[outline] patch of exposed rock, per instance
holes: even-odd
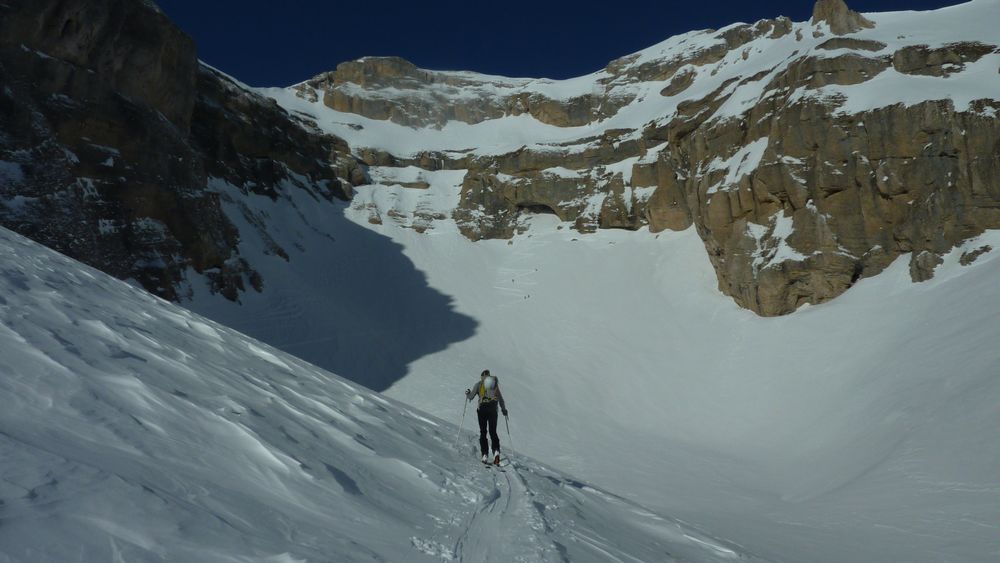
[[[965,64],[974,63],[986,55],[997,51],[997,47],[976,42],[955,43],[931,50],[927,45],[914,46],[901,49],[894,53],[892,60],[893,66],[899,73],[943,77],[965,70]]]
[[[523,87],[530,81],[478,75],[471,73],[431,71],[420,69],[408,61],[397,57],[368,57],[339,64],[336,70],[318,76],[298,86],[299,94],[309,99],[322,99],[324,104],[338,111],[354,113],[378,120],[388,120],[411,127],[440,126],[453,120],[472,124],[504,116],[527,114],[544,123],[560,126],[579,126],[610,114],[629,101],[604,96],[600,93],[590,93],[568,99],[555,100]]]
[[[817,49],[830,50],[845,49],[869,51],[876,52],[884,49],[888,46],[880,41],[870,40],[866,40],[848,37],[835,37],[824,42],[817,46]]]
[[[985,245],[970,252],[964,252],[960,257],[959,263],[963,266],[967,266],[973,263],[981,256],[993,250],[992,246],[989,245]]]

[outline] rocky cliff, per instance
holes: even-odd
[[[274,95],[284,105],[312,115],[347,137],[370,169],[372,185],[360,188],[355,205],[369,207],[372,223],[390,220],[419,229],[433,228],[435,221],[453,220],[469,239],[512,237],[528,215],[551,212],[583,233],[602,228],[697,229],[718,275],[720,290],[761,315],[779,315],[838,296],[860,279],[877,274],[900,255],[909,254],[913,281],[928,280],[944,252],[987,229],[1000,228],[1000,49],[987,21],[1000,21],[1000,6],[982,0],[939,11],[860,15],[838,0],[819,0],[810,21],[796,24],[784,18],[686,34],[613,62],[595,74],[567,81],[512,79],[459,72],[427,71],[398,58],[364,58]],[[427,203],[410,209],[387,209],[375,192],[421,190]]]
[[[0,5],[0,214],[0,224],[123,279],[133,279],[152,292],[169,299],[182,299],[190,289],[185,282],[188,270],[206,275],[215,290],[233,299],[252,286],[259,289],[263,281],[236,250],[240,234],[221,211],[218,192],[210,186],[216,177],[250,192],[276,197],[278,191],[299,184],[334,198],[348,199],[351,187],[345,180],[356,167],[344,142],[287,113],[272,100],[253,93],[231,79],[199,63],[192,40],[173,25],[152,3],[139,0],[11,0]]]

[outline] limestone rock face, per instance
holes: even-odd
[[[893,66],[898,72],[909,74],[944,77],[964,70],[967,63],[974,63],[986,55],[994,52],[998,47],[975,42],[952,43],[932,50],[925,45],[912,46],[898,50],[893,56]]]
[[[131,0],[105,0],[94,2],[75,0],[56,2],[37,0],[15,0],[0,8],[0,40],[5,47],[32,46],[44,47],[43,54],[65,62],[60,71],[50,69],[47,88],[80,94],[86,87],[87,78],[75,75],[81,72],[92,73],[107,82],[111,90],[160,112],[183,131],[187,131],[194,102],[196,73],[198,65],[193,41],[168,21],[165,15],[144,3]]]
[[[744,131],[735,124],[699,130],[676,149],[678,161],[700,154],[703,162],[730,142],[741,146],[740,138],[767,138],[759,168],[728,188],[714,190],[718,175],[688,179],[684,190],[720,280],[720,288],[742,305],[765,315],[784,314],[805,303],[821,303],[840,294],[861,278],[879,273],[900,254],[913,253],[911,265],[914,281],[929,279],[942,254],[969,238],[1000,224],[1000,185],[987,179],[1000,172],[1000,123],[978,114],[956,113],[949,101],[934,101],[908,107],[897,106],[848,117],[837,117],[821,104],[755,109],[755,113],[775,112],[776,118]]]
[[[505,116],[527,114],[544,123],[565,127],[583,125],[606,112],[613,111],[623,103],[594,93],[589,93],[569,99],[554,100],[541,93],[524,89],[529,80],[482,76],[470,73],[421,70],[406,60],[396,57],[368,57],[339,64],[334,71],[320,75],[299,86],[298,90],[303,97],[323,100],[324,104],[335,110],[363,115],[373,119],[386,120],[412,127],[434,126],[439,127],[452,120],[468,123],[476,123]]]
[[[811,22],[815,23],[826,22],[833,34],[840,35],[852,33],[861,29],[874,27],[874,23],[854,11],[849,9],[844,0],[818,0],[814,6]]]
[[[1000,184],[993,179],[1000,170],[1000,127],[992,101],[981,101],[983,110],[957,112],[949,100],[929,101],[910,106],[894,105],[854,115],[838,115],[831,104],[817,101],[791,103],[784,93],[865,82],[891,66],[888,58],[852,54],[829,58],[802,58],[774,76],[767,89],[779,93],[759,102],[740,119],[700,123],[680,139],[668,132],[674,127],[690,130],[693,124],[680,116],[657,136],[675,140],[660,152],[658,188],[645,207],[651,230],[684,228],[694,222],[719,276],[720,288],[742,305],[764,315],[785,314],[805,303],[820,303],[837,296],[861,278],[877,274],[901,254],[912,253],[911,270],[914,282],[929,279],[945,252],[986,229],[1000,227]],[[733,158],[756,144],[759,148],[759,166],[734,181],[728,168],[712,171],[714,161]],[[711,107],[711,99],[698,102]],[[977,48],[979,54],[993,49]]]
[[[886,48],[887,44],[879,41],[871,40],[865,40],[848,37],[836,37],[817,45],[817,49],[831,50],[844,49],[848,49],[868,51],[880,51]]]
[[[232,299],[265,282],[236,251],[240,234],[223,212],[218,192],[209,186],[219,178],[258,193],[270,193],[294,176],[313,186],[323,186],[327,197],[347,198],[349,185],[341,180],[357,168],[341,140],[314,132],[308,124],[296,122],[271,100],[250,93],[198,63],[192,40],[171,24],[153,4],[139,0],[13,0],[0,8],[0,224],[118,277],[135,280],[151,292],[169,299],[184,299],[189,289],[185,282],[188,270],[202,273],[211,280],[212,289]]]
[[[306,178],[306,184],[320,188],[320,195],[328,200],[334,198],[346,201],[352,195],[350,177],[363,181],[356,175],[361,172],[354,159],[350,158],[347,143],[340,138],[320,134],[314,125],[287,113],[271,99],[246,90],[227,77],[203,66],[199,75],[197,104],[193,115],[194,125],[192,138],[206,158],[206,168],[210,176],[224,179],[246,191],[274,197],[278,184],[296,175]]]

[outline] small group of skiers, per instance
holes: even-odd
[[[483,463],[490,463],[487,434],[491,442],[493,455],[492,464],[500,465],[500,443],[497,431],[498,409],[506,418],[508,414],[497,378],[487,370],[482,371],[479,381],[465,391],[467,401],[478,399],[477,413],[480,432],[480,449]]]

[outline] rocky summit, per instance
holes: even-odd
[[[914,283],[931,278],[943,252],[1000,224],[1000,54],[992,23],[1000,19],[997,2],[979,0],[933,12],[858,14],[840,0],[820,0],[807,23],[779,18],[680,35],[612,62],[591,75],[568,80],[506,78],[469,72],[425,70],[396,57],[365,57],[286,89],[252,89],[197,61],[194,44],[151,4],[138,0],[42,2],[10,0],[0,6],[0,224],[173,300],[192,294],[191,271],[207,278],[211,290],[236,301],[244,291],[266,291],[267,282],[238,250],[241,224],[268,239],[268,218],[238,200],[252,193],[280,202],[290,190],[306,192],[317,203],[348,199],[374,223],[393,223],[423,232],[451,224],[471,240],[515,237],[533,214],[548,213],[582,233],[605,229],[696,230],[717,273],[720,290],[759,315],[780,315],[831,299],[908,253]],[[271,253],[289,260],[286,249],[274,242]]]

